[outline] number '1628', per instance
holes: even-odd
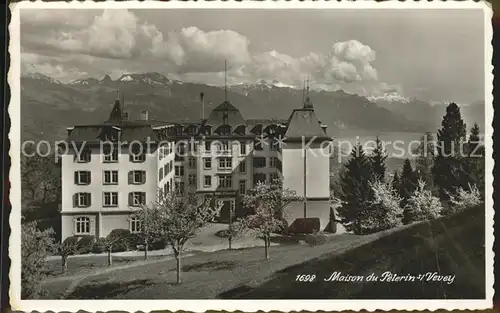
[[[311,274],[300,274],[296,276],[296,281],[299,282],[311,282],[315,280],[316,276],[317,275]]]

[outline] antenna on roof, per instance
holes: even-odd
[[[225,59],[225,66],[224,70],[225,74],[225,85],[224,89],[225,95],[225,101],[227,101],[227,62]]]

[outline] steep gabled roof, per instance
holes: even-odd
[[[236,107],[226,100],[220,104],[215,108],[214,107],[213,111],[239,111]]]
[[[123,119],[123,113],[121,107],[120,101],[118,100],[116,100],[110,114],[107,122],[118,123],[120,123]]]
[[[287,125],[287,129],[285,135],[286,140],[310,139],[315,137],[319,139],[326,140],[330,140],[325,131],[321,126],[321,123],[317,117],[314,110],[312,102],[309,97],[308,94],[303,105],[303,108],[299,109],[295,109],[292,113],[288,121]]]

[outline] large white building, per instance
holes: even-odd
[[[201,194],[214,194],[225,203],[220,214],[220,221],[228,221],[231,209],[235,218],[246,214],[241,203],[242,196],[259,181],[268,182],[276,178],[282,179],[284,187],[294,190],[298,196],[306,195],[306,200],[290,204],[287,219],[290,225],[296,217],[320,217],[323,228],[328,223],[329,211],[329,144],[332,140],[326,134],[326,127],[320,124],[308,95],[303,107],[293,111],[287,121],[257,120],[245,119],[237,108],[226,100],[211,112],[208,118],[191,123],[160,123],[151,121],[146,111],[142,112],[140,120],[129,121],[118,99],[114,105],[108,120],[102,124],[68,127],[67,144],[78,149],[68,151],[62,158],[62,240],[70,236],[87,235],[105,237],[114,229],[128,229],[134,233],[140,226],[137,219],[133,217],[134,208],[142,203],[147,204],[154,200],[159,189],[166,191],[173,189]]]

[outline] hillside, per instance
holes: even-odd
[[[442,118],[445,113],[447,102],[434,103],[434,104],[416,99],[407,99],[389,100],[379,99],[375,101],[380,107],[388,109],[395,113],[400,114],[406,117],[410,117],[415,121],[421,123],[425,123],[428,125],[433,125],[435,128],[440,127]],[[485,123],[485,101],[477,101],[468,105],[461,105],[461,113],[469,131],[475,122],[479,125],[480,129],[484,131]]]
[[[205,110],[206,114],[224,99],[224,89],[219,87],[173,80],[159,73],[126,74],[113,81],[108,75],[101,79],[91,78],[64,84],[41,74],[23,76],[21,80],[21,92],[23,135],[25,139],[61,140],[66,134],[65,128],[77,124],[94,123],[102,121],[106,118],[113,102],[117,96],[117,89],[122,92],[126,109],[132,117],[137,115],[140,110],[147,109],[151,119],[165,121],[193,120],[201,118],[201,109],[199,95],[202,91],[205,95]],[[429,130],[429,125],[420,121],[415,122],[399,113],[395,113],[374,103],[363,97],[339,91],[335,92],[311,91],[310,95],[320,119],[329,126],[331,133],[338,129],[361,129],[377,131],[410,131],[421,132]],[[290,88],[266,84],[229,86],[228,99],[241,110],[242,114],[248,118],[287,118],[292,110],[301,106],[302,91]]]
[[[257,286],[244,285],[220,295],[222,297],[248,299],[413,299],[480,299],[485,297],[485,267],[484,206],[473,208],[450,217],[441,218],[428,223],[417,224],[379,239],[374,242],[358,247],[340,255],[325,255],[313,260],[280,271],[269,277],[267,281]],[[360,275],[367,276],[372,273],[379,276],[384,272],[388,271],[402,276],[408,274],[415,275],[438,272],[442,275],[456,275],[453,282],[449,284],[437,281],[393,282],[325,282],[335,271],[350,275]],[[308,283],[294,281],[299,274],[315,274],[318,279]]]

